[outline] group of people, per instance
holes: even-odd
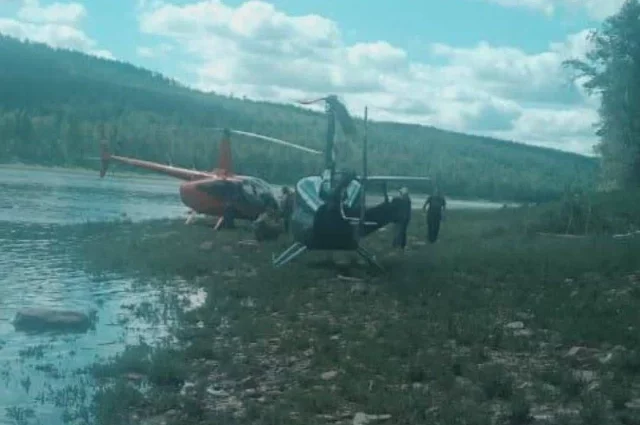
[[[290,230],[290,225],[294,207],[294,191],[285,186],[282,190],[279,206],[272,203],[267,205],[266,210],[254,221],[253,225],[255,238],[259,241],[276,239],[282,233],[288,234]],[[393,247],[404,251],[407,243],[407,233],[412,214],[412,202],[407,188],[403,187],[399,191],[398,196],[394,197],[391,202],[394,213],[395,233],[393,240]],[[431,243],[436,242],[439,234],[440,225],[447,202],[438,189],[434,193],[427,198],[422,206],[422,211],[426,212],[427,240]]]
[[[404,187],[399,190],[399,195],[393,198],[392,203],[392,209],[396,214],[394,218],[395,228],[395,235],[393,241],[393,246],[401,250],[405,249],[407,241],[407,231],[411,218],[412,204],[407,187]],[[434,243],[438,237],[441,221],[443,217],[443,213],[446,208],[446,201],[437,188],[435,193],[428,197],[422,207],[422,211],[426,213],[426,219],[428,231],[427,239],[430,243]]]

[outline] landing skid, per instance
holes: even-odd
[[[274,267],[279,267],[284,265],[288,263],[299,256],[308,249],[306,246],[299,242],[295,242],[288,248],[276,258],[273,258],[272,263]]]
[[[307,247],[303,244],[299,242],[295,242],[276,258],[273,258],[272,263],[275,268],[280,267],[290,262],[294,259],[298,257],[306,251],[307,251]],[[358,246],[355,251],[371,266],[376,268],[381,271],[384,271],[383,267],[377,262],[374,255],[361,246]]]
[[[357,253],[371,266],[376,268],[380,271],[384,271],[384,269],[377,261],[374,254],[373,254],[360,245],[356,250]]]

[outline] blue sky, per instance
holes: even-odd
[[[83,2],[56,2],[44,0],[0,0],[0,33],[43,42],[129,62],[162,72],[197,88],[285,102],[305,96],[333,92],[340,94],[350,107],[357,111],[369,104],[373,118],[428,124],[451,130],[492,136],[588,154],[596,140],[593,125],[597,118],[597,101],[569,79],[561,65],[563,59],[583,56],[587,49],[586,32],[620,7],[622,0],[547,0],[378,0],[360,1],[278,0],[272,1],[200,0],[91,0]]]

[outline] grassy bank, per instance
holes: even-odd
[[[167,221],[138,224],[89,225],[82,228],[82,254],[88,268],[97,273],[116,272],[138,274],[141,278],[182,276],[208,293],[204,306],[181,315],[173,343],[163,347],[134,346],[111,363],[96,366],[93,371],[103,386],[93,407],[99,424],[235,424],[350,424],[377,414],[379,423],[408,424],[513,424],[536,423],[579,424],[640,423],[640,341],[639,324],[640,278],[640,242],[602,237],[566,240],[534,236],[528,231],[530,218],[525,210],[451,211],[443,224],[441,238],[435,246],[423,243],[426,230],[418,215],[412,223],[408,253],[403,256],[388,255],[391,231],[372,236],[366,246],[379,253],[387,272],[374,276],[347,255],[330,264],[324,255],[308,255],[284,269],[270,268],[271,255],[288,245],[286,240],[258,246],[238,242],[252,237],[248,231],[212,233],[208,228]]]
[[[621,234],[638,231],[640,227],[640,191],[636,190],[566,194],[563,199],[545,205],[534,211],[536,219],[535,227],[542,231],[579,235],[603,235],[616,233]]]

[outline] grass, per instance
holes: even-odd
[[[532,211],[507,209],[499,211],[449,211],[437,244],[424,243],[426,230],[418,214],[410,227],[409,248],[404,256],[389,256],[392,234],[384,231],[370,237],[365,244],[378,254],[387,272],[375,275],[345,253],[332,265],[323,254],[309,253],[282,270],[270,267],[271,256],[288,246],[286,240],[256,246],[237,243],[252,237],[247,230],[213,233],[209,228],[173,222],[90,224],[76,230],[85,266],[96,273],[125,273],[168,282],[179,277],[205,289],[209,297],[202,307],[182,314],[174,331],[175,341],[159,347],[134,346],[110,363],[96,366],[93,371],[102,384],[93,409],[98,424],[135,424],[142,418],[162,419],[172,424],[302,424],[351,423],[357,412],[391,416],[380,423],[409,424],[639,424],[640,366],[640,300],[640,242],[634,239],[616,240],[605,237],[566,240],[537,236],[529,231]]]

